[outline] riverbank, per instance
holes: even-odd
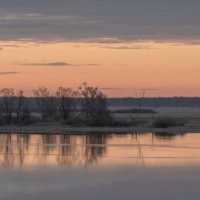
[[[30,125],[24,126],[10,125],[0,126],[0,133],[8,133],[31,134],[83,134],[102,133],[106,134],[117,133],[145,133],[149,132],[160,133],[169,133],[174,134],[185,133],[189,133],[200,132],[200,108],[166,108],[149,108],[153,109],[157,112],[152,116],[152,114],[141,114],[140,117],[144,122],[134,126],[130,127],[101,127],[71,126],[63,124],[60,122],[38,122]],[[175,117],[175,119],[179,119],[185,121],[185,124],[182,126],[170,126],[166,128],[152,128],[152,120],[163,117]],[[114,118],[120,121],[128,121],[131,117],[134,118],[137,116],[135,114],[123,113],[121,114],[113,114]],[[33,117],[40,118],[35,113]]]
[[[14,133],[25,134],[83,134],[102,133],[106,134],[117,133],[125,133],[123,134],[132,133],[145,133],[149,132],[158,133],[169,133],[173,134],[184,133],[189,133],[200,132],[200,126],[195,126],[189,127],[191,126],[174,127],[162,128],[142,127],[74,127],[57,124],[49,123],[47,124],[40,124],[25,126],[17,126],[13,125],[7,126],[0,126],[0,133],[6,133],[10,134]]]

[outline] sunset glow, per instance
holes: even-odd
[[[32,96],[32,89],[41,86],[46,86],[53,91],[60,86],[76,88],[83,82],[87,81],[89,84],[98,86],[106,91],[103,91],[110,96],[127,96],[134,97],[137,90],[143,89],[147,89],[146,96],[200,96],[200,82],[199,78],[200,70],[200,59],[198,53],[200,50],[200,45],[173,43],[159,43],[148,41],[141,42],[119,43],[111,44],[97,43],[64,42],[48,43],[11,41],[9,42],[1,42],[0,62],[1,60],[0,81],[1,88],[8,87],[12,87],[16,89],[24,89],[27,95]]]
[[[32,90],[36,87],[43,85],[54,91],[59,86],[76,88],[83,82],[102,88],[109,97],[134,97],[136,92],[146,88],[146,96],[200,96],[200,60],[199,56],[200,48],[200,25],[199,20],[200,6],[198,1],[192,0],[176,1],[140,0],[123,0],[94,1],[88,0],[79,1],[47,0],[42,1],[36,0],[18,0],[1,2],[0,15],[0,88],[11,87],[25,90],[26,95],[32,96]]]

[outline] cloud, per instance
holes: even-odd
[[[9,72],[0,72],[0,76],[8,75],[12,75],[19,74],[19,72],[11,71],[7,71]]]
[[[76,66],[79,67],[77,66],[82,67],[90,67],[101,66],[98,64],[82,64],[78,65],[74,65],[72,66]]]
[[[0,49],[1,47],[5,47],[8,48],[6,47],[11,48],[17,48],[24,47],[22,45],[10,44],[2,44],[4,45],[0,45],[1,46]]]
[[[44,62],[38,63],[17,63],[18,65],[25,66],[40,66],[55,67],[80,67],[95,66],[100,66],[97,64],[72,64],[64,62],[60,62],[62,61],[58,62],[51,62],[45,63],[47,62],[42,63]]]
[[[144,88],[140,89],[126,88],[111,87],[106,87],[108,88],[100,88],[101,90],[116,91],[158,91],[162,89],[156,88]]]
[[[137,49],[135,50],[144,49],[151,49],[151,47],[147,45],[125,45],[117,46],[113,46],[109,45],[111,46],[100,46],[100,48],[110,49],[123,50],[132,50]]]
[[[52,66],[55,67],[53,66],[58,67],[65,67],[72,66],[70,64],[63,62],[51,62],[47,63],[18,63],[18,65],[31,66]]]
[[[196,0],[120,0],[108,0],[104,1],[94,0],[56,0],[14,0],[0,0],[0,40],[47,41],[76,41],[106,43],[116,43],[143,40],[150,40],[162,42],[170,41],[175,42],[182,42],[195,43],[200,40],[200,1]]]
[[[122,88],[113,87],[110,87],[106,88],[101,88],[99,89],[104,90],[113,91],[111,90],[116,91],[114,90],[118,91],[127,90],[132,90],[134,89]]]

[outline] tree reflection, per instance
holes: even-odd
[[[86,144],[85,153],[86,165],[89,164],[96,163],[98,160],[98,158],[104,156],[106,153],[106,143],[108,135],[88,135],[86,138]]]
[[[0,161],[2,166],[13,166],[17,163],[19,165],[23,165],[26,153],[28,152],[29,148],[29,142],[30,136],[28,135],[19,135],[11,134],[8,134],[4,135],[0,135],[0,149],[1,159]]]
[[[11,143],[12,145],[12,135],[7,135],[5,139],[5,142],[3,142],[7,145],[3,146],[4,147],[3,150],[5,153],[3,154],[4,156],[4,162],[1,164],[4,166],[10,166],[10,165],[12,166],[14,162],[15,157],[14,159],[13,145],[12,147]]]
[[[145,157],[146,153],[155,151],[157,147],[157,143],[161,144],[175,140],[177,135],[164,133],[141,134],[120,135],[97,134],[79,135],[50,135],[52,134],[36,135],[32,134],[30,135],[8,134],[0,134],[0,165],[5,167],[32,166],[37,166],[43,164],[65,166],[81,166],[85,167],[93,164],[97,164],[99,160],[108,155],[115,156],[119,159],[118,155],[132,157],[136,158],[136,164],[139,160],[145,167]],[[115,148],[110,148],[113,144]]]
[[[176,139],[177,136],[183,136],[187,134],[185,133],[176,133],[178,134],[173,133],[163,132],[156,132],[152,134],[156,137],[157,140],[162,140],[170,142],[171,141],[175,139]]]
[[[44,135],[29,135],[7,134],[0,134],[0,164],[5,167],[5,166],[10,167],[27,165],[33,163],[37,164],[42,163],[48,163],[57,164],[61,166],[68,166],[77,165],[86,166],[93,163],[97,163],[98,159],[102,157],[106,152],[106,141],[108,136],[104,135],[84,135],[80,136],[72,135],[52,135],[48,134]]]
[[[142,134],[138,134],[137,132],[132,134],[132,139],[134,140],[133,143],[136,142],[138,149],[137,147],[138,151],[137,154],[136,161],[140,160],[142,163],[143,167],[145,167],[145,162],[143,150],[140,140],[140,137],[138,135],[142,136],[140,135]]]
[[[41,148],[39,152],[41,152],[42,157],[45,157],[43,158],[48,159],[49,155],[54,154],[56,152],[57,144],[57,135],[46,134],[41,136],[40,135],[41,141],[41,143],[40,141],[38,145],[39,147],[40,148]]]
[[[60,143],[59,154],[58,153],[57,160],[58,164],[62,166],[64,165],[71,166],[75,161],[76,155],[75,157],[76,149],[76,138],[72,136],[66,135],[62,135],[59,137]]]
[[[19,157],[15,156],[15,159],[18,159],[19,164],[22,165],[23,165],[26,154],[27,153],[29,149],[29,145],[30,135],[17,135],[16,153],[15,154],[20,156],[17,156]],[[11,145],[12,147],[12,144]]]

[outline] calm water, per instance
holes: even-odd
[[[148,134],[106,135],[21,135],[13,134],[9,135],[3,134],[0,135],[0,199],[14,199],[25,200],[39,199],[43,200],[48,199],[89,199],[137,199],[155,199],[200,199],[199,184],[200,186],[200,134],[190,134],[178,135],[147,133]]]

